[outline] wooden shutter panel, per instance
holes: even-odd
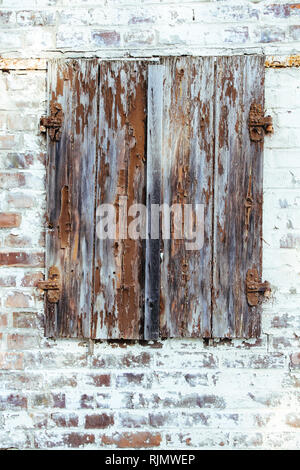
[[[264,106],[264,56],[239,56],[235,57],[219,57],[216,61],[215,130],[214,220],[213,327],[213,337],[243,337],[247,338],[260,336],[260,306],[250,307],[247,302],[245,284],[247,270],[256,266],[260,275],[262,268],[262,235],[263,161],[263,142],[254,142],[250,140],[248,123],[251,103],[258,103]],[[248,197],[253,199],[251,210],[247,210],[246,203]]]
[[[160,244],[161,259],[160,276],[152,277],[152,283],[160,283],[160,299],[151,299],[154,311],[159,311],[154,302],[160,302],[160,321],[155,323],[160,331],[146,324],[154,339],[159,335],[165,337],[209,337],[211,333],[211,265],[212,261],[213,153],[213,114],[214,68],[213,57],[199,58],[183,57],[162,59],[163,66],[151,66],[152,70],[156,68],[163,71],[163,78],[153,83],[155,94],[154,110],[161,109],[163,118],[162,129],[160,173],[156,170],[148,173],[148,188],[160,188],[161,203],[170,205],[177,204],[205,204],[204,247],[199,251],[186,250],[186,239],[176,239],[171,227],[171,239],[161,239]],[[160,112],[156,111],[156,119],[148,119],[148,133],[148,164],[153,141],[158,127],[157,120],[161,119]],[[153,258],[152,254],[147,253],[146,258],[149,264]],[[163,81],[163,88],[160,93],[158,89]],[[146,331],[146,338],[150,339],[150,334]],[[153,285],[151,291],[158,292]],[[156,259],[159,254],[156,250]]]
[[[97,204],[112,203],[118,212],[121,202],[127,197],[128,208],[133,204],[146,204],[146,166],[145,162],[146,140],[147,75],[147,66],[139,61],[115,61],[100,64],[99,133],[99,151],[97,185]],[[144,241],[140,239],[102,240],[96,237],[95,244],[95,295],[91,334],[92,338],[136,339],[143,338],[144,292]],[[129,216],[128,223],[132,220]]]
[[[98,63],[93,60],[73,60],[69,61],[55,60],[48,63],[48,81],[50,104],[61,103],[63,114],[62,136],[58,142],[48,137],[47,192],[47,219],[48,227],[46,239],[46,265],[48,269],[54,266],[58,267],[61,277],[62,292],[57,303],[49,302],[46,295],[46,323],[45,332],[47,336],[89,337],[92,294],[93,262],[95,178],[97,121],[98,81]]]

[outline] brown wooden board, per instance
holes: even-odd
[[[171,240],[161,239],[161,251],[160,328],[162,337],[210,337],[211,333],[212,227],[213,195],[213,153],[214,149],[213,120],[214,62],[212,57],[199,58],[193,57],[182,57],[180,58],[167,58],[162,60],[165,70],[163,97],[163,115],[161,177],[161,202],[169,205],[176,204],[204,204],[204,246],[199,250],[186,250],[186,240],[175,238],[174,225],[171,220]]]
[[[116,210],[117,239],[100,239],[96,234],[95,243],[95,273],[94,286],[95,292],[91,331],[91,338],[139,339],[143,337],[144,297],[144,274],[145,240],[141,239],[122,238],[121,230],[119,230],[119,209],[125,208],[124,202],[127,201],[128,210],[132,204],[146,204],[146,164],[145,160],[146,148],[147,66],[141,61],[115,61],[100,64],[99,115],[99,150],[97,172],[97,207],[101,204],[112,204]],[[98,225],[104,219],[100,217],[95,219]],[[128,224],[132,223],[134,217],[128,217]],[[145,229],[145,223],[140,229]]]
[[[245,291],[246,271],[255,265],[261,275],[262,235],[262,210],[263,142],[252,142],[249,137],[248,121],[251,103],[255,102],[264,105],[264,56],[237,56],[235,57],[220,57],[216,59],[215,132],[215,171],[214,194],[214,219],[213,310],[213,337],[257,337],[260,333],[260,306],[248,307]],[[245,205],[247,197],[254,198],[250,212]]]
[[[48,85],[50,102],[61,103],[64,115],[61,138],[59,142],[52,141],[48,136],[47,188],[47,210],[46,261],[47,271],[52,266],[57,266],[61,274],[62,284],[62,294],[57,304],[46,301],[46,323],[45,332],[46,336],[89,337],[92,293],[92,263],[93,265],[95,177],[97,121],[98,81],[98,63],[94,60],[51,60],[48,65]]]

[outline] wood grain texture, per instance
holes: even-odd
[[[139,61],[115,61],[100,64],[99,127],[99,148],[97,186],[97,204],[113,204],[118,214],[126,199],[128,208],[133,204],[146,204],[146,168],[145,159],[146,137],[147,79],[147,69],[145,64]],[[144,300],[144,274],[145,240],[140,239],[134,240],[122,235],[119,224],[120,219],[117,214],[117,239],[100,239],[96,235],[95,246],[95,279],[94,283],[95,295],[91,334],[92,338],[138,339],[143,337]],[[133,217],[128,217],[128,225],[132,222]]]
[[[251,102],[264,103],[264,56],[237,56],[235,57],[220,57],[216,59],[215,134],[216,143],[215,152],[214,213],[214,256],[213,279],[214,288],[213,303],[213,337],[257,337],[260,333],[260,307],[248,307],[245,292],[246,271],[256,265],[261,275],[262,235],[262,211],[263,143],[251,141],[249,137],[248,121]],[[250,210],[245,207],[247,197],[253,198]]]
[[[98,78],[98,62],[93,60],[52,60],[48,66],[48,84],[50,101],[60,102],[63,109],[64,117],[61,140],[53,143],[48,137],[47,195],[48,227],[46,239],[47,249],[46,263],[48,270],[53,264],[60,269],[62,280],[62,295],[57,305],[46,302],[46,336],[77,337],[89,337],[92,294],[92,263],[93,265],[95,178],[97,119]]]
[[[160,294],[160,223],[159,218],[155,218],[155,211],[150,210],[154,205],[159,206],[161,201],[161,174],[162,140],[163,100],[163,86],[165,67],[161,65],[148,65],[148,96],[147,143],[147,224],[146,255],[145,264],[145,310],[144,339],[149,340],[159,338]]]
[[[165,74],[163,102],[163,141],[161,187],[161,202],[169,205],[178,204],[204,204],[204,245],[201,250],[186,250],[186,240],[175,239],[174,226],[171,221],[171,240],[163,239],[161,250],[162,254],[161,269],[161,303],[160,328],[162,337],[210,337],[211,321],[212,238],[213,180],[213,112],[214,70],[213,57],[202,58],[182,57],[162,59],[162,63],[166,69]]]

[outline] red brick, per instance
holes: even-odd
[[[151,357],[149,353],[144,352],[142,353],[128,353],[125,355],[100,354],[93,357],[93,361],[92,365],[96,368],[115,368],[119,369],[125,367],[131,367],[129,368],[138,367],[149,367]]]
[[[135,385],[146,386],[147,388],[147,383],[145,374],[141,373],[125,373],[118,375],[116,378],[116,383],[117,387],[125,387]]]
[[[78,425],[79,419],[77,415],[73,413],[66,414],[60,413],[51,413],[51,418],[57,427],[78,427]]]
[[[24,276],[21,282],[21,286],[24,287],[36,287],[38,282],[44,279],[44,276],[42,272],[37,272],[35,273],[29,273]]]
[[[296,368],[300,368],[300,352],[297,352],[290,355],[290,361],[291,367]]]
[[[16,213],[7,213],[1,212],[0,215],[0,228],[6,228],[19,227],[21,223],[21,215]]]
[[[73,432],[64,436],[63,440],[65,444],[69,447],[76,448],[89,444],[93,444],[95,441],[95,436],[92,434],[87,434],[77,433]]]
[[[111,376],[108,374],[101,374],[99,375],[89,375],[89,379],[90,377],[94,386],[95,385],[97,387],[103,387],[101,386],[109,387],[111,383]]]
[[[7,326],[8,321],[7,319],[7,315],[5,314],[1,314],[0,317],[0,328],[6,328]]]
[[[24,396],[17,394],[11,394],[4,396],[0,396],[0,408],[1,410],[14,409],[26,409],[27,407],[27,398]]]
[[[8,295],[5,302],[5,306],[8,307],[21,308],[25,308],[30,307],[31,296],[23,294],[22,292],[15,292],[9,295]]]
[[[17,370],[23,369],[23,353],[5,352],[0,352],[0,369],[5,370],[10,370],[8,369]]]
[[[121,434],[117,433],[111,436],[102,436],[102,445],[115,445],[120,448],[144,448],[159,447],[162,440],[161,435],[157,433],[153,434],[149,432],[145,432],[129,433],[126,432]]]
[[[95,437],[93,434],[89,434],[77,432],[70,432],[60,435],[56,432],[44,432],[38,431],[34,437],[34,445],[36,449],[40,449],[60,447],[68,447],[76,449],[89,444],[93,444],[95,441]]]
[[[29,266],[34,267],[44,267],[44,253],[37,253],[15,252],[8,252],[6,253],[0,253],[0,265],[3,266],[27,267]]]
[[[66,406],[66,398],[64,393],[52,393],[53,405],[54,408],[65,408]]]
[[[35,336],[27,335],[13,334],[9,334],[7,337],[7,345],[8,349],[15,350],[23,350],[30,349],[30,350],[38,347],[39,345],[39,338]]]
[[[93,409],[94,407],[94,396],[92,395],[83,394],[80,399],[80,407],[84,409]]]
[[[99,414],[87,415],[85,418],[85,428],[88,429],[101,429],[106,428],[114,424],[114,419],[112,415],[109,415],[105,413],[101,413],[103,414]]]
[[[26,312],[13,312],[13,327],[16,328],[36,328],[41,325],[40,324],[40,320],[41,321],[37,314],[38,313]]]
[[[31,238],[27,236],[22,235],[18,235],[10,234],[4,239],[4,245],[8,247],[18,248],[19,246],[20,248],[27,247],[33,247],[33,242]]]
[[[114,31],[96,31],[92,33],[92,39],[96,46],[119,46],[120,42],[120,35],[118,32]]]

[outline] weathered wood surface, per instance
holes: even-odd
[[[144,63],[137,61],[115,61],[100,64],[99,115],[99,148],[97,186],[97,204],[113,204],[118,213],[126,199],[128,208],[133,204],[146,204],[146,169],[145,158],[146,136],[147,78],[147,68]],[[94,282],[95,296],[91,333],[91,338],[114,338],[137,339],[143,337],[144,299],[144,272],[145,240],[128,238],[126,234],[123,240],[119,228],[119,219],[117,215],[117,240],[107,239],[101,240],[97,235],[95,241],[95,278]],[[128,217],[128,226],[133,218]]]
[[[145,271],[145,310],[144,337],[146,340],[158,338],[160,333],[159,328],[160,304],[160,224],[158,217],[155,221],[155,211],[150,209],[154,207],[153,205],[159,206],[161,201],[161,171],[162,149],[162,131],[163,109],[163,84],[165,68],[163,65],[148,65],[148,100],[147,113],[148,117],[147,122],[147,193],[146,197],[147,205],[147,231],[146,248]]]
[[[60,269],[62,280],[62,294],[58,304],[52,304],[46,301],[46,336],[89,337],[92,293],[92,277],[94,230],[95,171],[96,155],[98,76],[98,62],[93,60],[52,60],[48,66],[48,81],[50,101],[58,102],[62,105],[64,116],[61,140],[53,143],[48,136],[47,199],[47,211],[48,227],[46,239],[47,246],[46,264],[47,268],[54,265]]]
[[[161,265],[161,298],[160,329],[162,337],[210,337],[211,333],[212,227],[213,192],[213,144],[214,140],[213,125],[214,62],[212,57],[200,58],[183,57],[163,59],[162,63],[165,67],[165,75],[163,99],[163,142],[161,184],[161,202],[167,204],[204,204],[204,244],[201,250],[186,250],[186,240],[176,238],[174,225],[171,221],[171,240],[165,239],[161,241],[162,260]]]
[[[261,275],[262,235],[262,211],[263,143],[251,141],[249,137],[248,121],[251,102],[264,103],[264,56],[238,56],[236,57],[217,57],[216,70],[215,120],[216,124],[215,140],[216,142],[215,159],[214,206],[214,221],[213,328],[212,333],[213,337],[255,337],[260,335],[260,307],[248,307],[245,291],[246,271],[256,265]],[[250,211],[245,205],[247,198],[254,198]]]

